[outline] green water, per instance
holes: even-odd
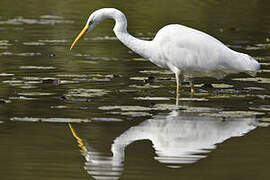
[[[216,0],[198,1],[192,0],[150,1],[82,1],[68,0],[64,1],[40,0],[9,1],[3,0],[0,3],[0,156],[0,180],[39,179],[162,179],[170,180],[183,179],[193,180],[240,179],[269,179],[270,145],[269,140],[270,84],[270,2],[261,0],[243,1]],[[195,93],[192,97],[187,83],[183,84],[179,107],[175,106],[175,76],[165,69],[161,69],[135,54],[120,43],[115,37],[112,30],[113,24],[112,20],[106,20],[87,36],[70,53],[69,48],[72,42],[83,26],[91,12],[102,7],[116,7],[127,15],[129,32],[140,39],[152,39],[157,31],[166,24],[179,23],[201,30],[219,39],[234,50],[250,54],[261,63],[261,70],[255,78],[245,74],[230,75],[223,80],[207,78],[195,78]],[[214,88],[206,88],[203,83],[212,83]],[[73,134],[68,124],[72,124]]]

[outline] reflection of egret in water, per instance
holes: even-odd
[[[75,132],[72,133],[77,139],[82,150],[86,147],[84,155],[86,159],[85,168],[94,178],[99,179],[107,178],[110,179],[118,179],[124,168],[123,166],[125,158],[125,148],[132,143],[139,140],[150,140],[156,153],[155,159],[169,167],[174,168],[179,167],[183,164],[193,163],[202,158],[206,157],[205,153],[210,152],[211,149],[215,149],[215,144],[220,143],[232,137],[241,136],[257,127],[257,122],[255,118],[230,118],[226,120],[216,118],[188,116],[175,111],[165,115],[158,115],[135,126],[130,128],[115,139],[111,146],[112,156],[105,156],[86,146],[82,145]]]

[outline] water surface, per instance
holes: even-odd
[[[34,179],[190,179],[269,179],[268,166],[270,159],[269,127],[270,97],[270,39],[270,3],[266,1],[224,1],[208,0],[203,2],[182,0],[178,1],[130,1],[126,2],[118,1],[50,1],[10,1],[2,0],[0,4],[0,137],[1,180]],[[115,37],[112,30],[113,22],[108,20],[100,24],[94,31],[89,34],[70,52],[70,45],[83,26],[92,11],[104,7],[116,7],[127,15],[129,32],[135,36],[147,40],[152,39],[157,31],[166,24],[179,23],[201,30],[219,39],[232,49],[249,54],[260,62],[262,68],[255,78],[245,74],[230,75],[223,80],[208,78],[195,78],[195,94],[191,97],[188,83],[184,83],[179,107],[175,106],[175,76],[168,71],[157,67],[134,53],[121,44]],[[214,89],[203,85],[211,83]]]

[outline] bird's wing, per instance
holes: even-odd
[[[180,70],[185,71],[208,71],[221,69],[225,69],[230,66],[227,59],[231,58],[231,50],[219,41],[216,39],[202,32],[183,26],[174,25],[160,30],[157,35],[154,39],[160,48],[161,53],[166,62],[176,67]]]

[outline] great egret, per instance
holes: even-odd
[[[240,53],[230,49],[221,42],[213,37],[205,33],[182,25],[176,24],[168,25],[159,30],[155,37],[152,41],[149,41],[138,39],[129,34],[127,30],[127,21],[125,15],[119,10],[112,8],[103,8],[93,12],[89,17],[85,26],[73,43],[70,48],[70,50],[76,45],[86,32],[93,30],[96,25],[106,18],[115,19],[115,25],[113,30],[118,39],[125,45],[133,51],[160,67],[167,68],[171,70],[175,74],[177,87],[176,90],[176,98],[178,102],[180,81],[184,76],[191,78],[197,76],[211,76],[219,78],[229,73],[245,72],[250,71],[255,71],[259,69],[260,65],[257,61],[248,55],[243,53]],[[191,83],[191,92],[194,92],[192,80]]]

